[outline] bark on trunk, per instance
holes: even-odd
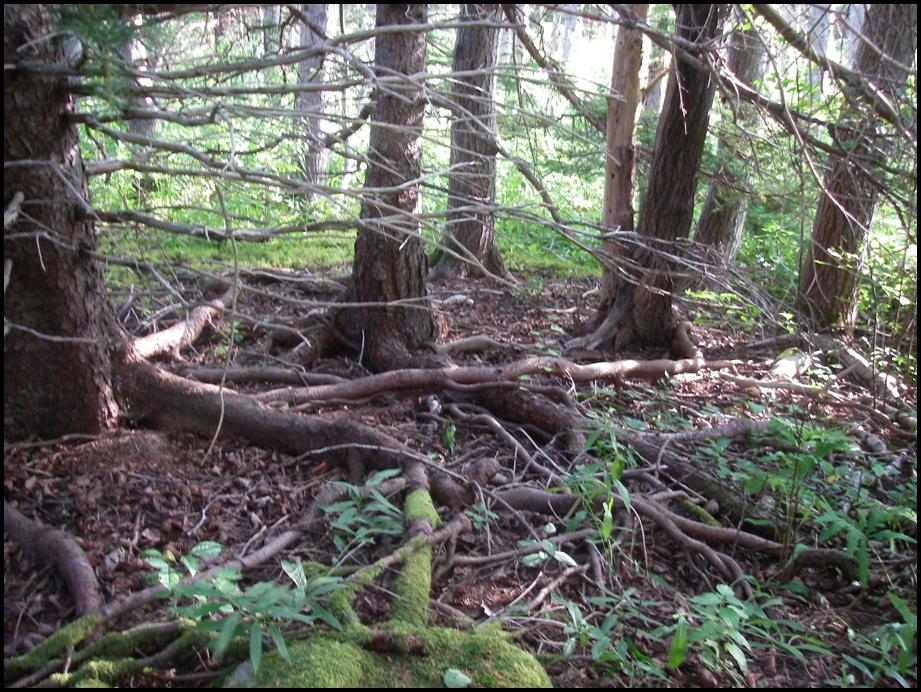
[[[451,164],[448,189],[446,246],[462,257],[472,257],[492,274],[503,276],[507,273],[496,243],[495,215],[493,209],[495,198],[496,153],[494,144],[496,119],[494,91],[498,28],[466,25],[458,30],[453,61],[453,71],[457,73],[475,73],[455,78],[453,98],[460,110],[453,117],[451,132]],[[437,276],[483,276],[480,267],[444,253],[436,271]],[[461,22],[498,21],[502,11],[498,5],[463,4]]]
[[[344,309],[339,315],[342,331],[362,347],[371,367],[378,370],[395,369],[411,362],[410,352],[433,344],[436,335],[435,323],[426,294],[427,259],[419,236],[420,225],[417,214],[420,206],[421,136],[425,101],[422,85],[409,78],[398,84],[391,83],[380,94],[372,121],[361,217],[363,222],[356,241],[351,298],[359,302],[388,302],[387,306]],[[376,39],[375,67],[380,76],[414,75],[425,71],[426,33],[422,31],[382,33]],[[427,5],[377,5],[377,27],[426,23]]]
[[[305,113],[304,122],[306,146],[302,164],[305,181],[312,183],[319,182],[326,169],[326,150],[322,143],[324,138],[321,126],[322,115],[324,111],[323,91],[299,93],[296,99],[296,109]],[[302,60],[298,66],[298,78],[301,83],[321,84],[324,79],[323,63],[325,56],[319,55]],[[325,30],[327,23],[327,6],[323,4],[302,5],[302,10],[309,21],[318,27]],[[301,49],[318,46],[322,39],[306,24],[301,27]]]
[[[877,199],[879,183],[873,179],[873,171],[889,150],[887,139],[878,135],[878,120],[865,118],[856,110],[844,115],[835,133],[836,139],[850,151],[847,157],[833,159],[817,209],[807,256],[801,271],[799,290],[801,305],[821,327],[842,323],[853,329],[857,310],[857,296],[867,237]],[[906,71],[900,66],[912,64],[917,42],[917,5],[876,4],[869,7],[855,59],[855,70],[869,80],[891,103],[899,103],[899,92],[907,86]],[[850,94],[853,103],[860,102],[855,94]]]
[[[715,90],[709,72],[697,70],[679,56],[670,76],[656,139],[647,188],[641,210],[637,235],[621,244],[619,253],[640,269],[637,275],[626,278],[621,274],[616,277],[611,304],[605,319],[592,338],[600,348],[612,342],[616,351],[636,342],[671,347],[678,355],[690,356],[676,347],[679,321],[672,308],[673,264],[664,253],[674,251],[669,242],[688,237],[692,217],[696,179],[707,130],[709,112]],[[710,41],[717,35],[725,10],[724,6],[682,4],[677,9],[677,34],[686,40],[701,44]]]
[[[101,274],[85,251],[96,246],[93,224],[83,219],[87,191],[76,131],[66,117],[75,104],[59,77],[14,68],[4,72],[4,206],[16,192],[24,193],[23,213],[4,233],[4,255],[12,264],[9,286],[4,295],[4,315],[14,326],[4,340],[4,432],[10,440],[35,436],[50,438],[73,432],[96,433],[115,424],[117,409],[112,392],[110,355],[120,331],[106,299]],[[4,65],[15,65],[22,60],[65,63],[61,38],[52,32],[57,20],[49,5],[4,5]]]
[[[750,184],[751,177],[746,164],[722,141],[719,152],[722,162],[708,193],[694,240],[709,249],[715,263],[734,264],[741,243],[742,231],[747,213],[748,201],[744,191]],[[752,29],[735,33],[729,64],[730,70],[742,82],[750,86],[762,78],[764,64],[764,57],[758,37]],[[751,125],[753,111],[749,109],[746,113],[739,115],[739,125]]]
[[[632,233],[634,229],[633,195],[635,175],[635,152],[634,137],[640,94],[639,86],[643,55],[642,33],[622,26],[618,32],[614,50],[614,64],[611,83],[611,94],[608,98],[607,147],[605,163],[605,186],[603,227],[610,233]],[[603,322],[613,301],[617,285],[616,268],[606,266],[603,273],[601,297],[596,324]],[[648,4],[627,5],[638,20],[645,21],[649,8]],[[602,243],[605,254],[613,257],[618,251],[618,245],[613,237],[607,236]],[[585,344],[589,348],[596,348],[599,344],[591,340]]]

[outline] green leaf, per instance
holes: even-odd
[[[611,643],[611,639],[605,635],[597,639],[593,645],[591,651],[592,659],[596,661],[600,659],[603,654],[607,651]]]
[[[617,491],[624,503],[625,507],[628,512],[632,511],[632,506],[630,500],[629,493],[628,489],[624,486],[622,482],[618,480],[613,480],[613,488]]]
[[[171,590],[181,581],[182,575],[179,571],[171,567],[167,566],[165,569],[161,569],[158,576],[159,583],[164,587]]]
[[[687,653],[688,637],[688,629],[687,622],[682,618],[677,623],[669,650],[667,667],[671,669],[677,669],[684,661]]]
[[[220,555],[222,548],[220,543],[209,541],[204,541],[193,547],[189,552],[189,554],[200,558],[214,558]]]
[[[221,626],[220,634],[214,645],[213,651],[215,660],[219,662],[230,643],[237,634],[237,628],[242,618],[242,614],[237,611],[224,620]]]
[[[887,595],[893,605],[902,617],[904,622],[909,625],[917,625],[917,615],[911,611],[906,602],[893,592],[889,592]]]
[[[262,625],[257,622],[252,622],[250,629],[250,660],[252,667],[254,676],[258,674],[258,670],[261,663],[263,648],[263,630]]]
[[[553,554],[553,557],[562,564],[568,567],[576,567],[577,565],[576,561],[570,556],[566,553],[557,549]]]
[[[444,684],[448,688],[465,688],[469,686],[471,682],[471,679],[459,670],[451,668],[446,671],[443,677]]]
[[[279,654],[289,665],[292,662],[286,644],[283,634],[277,624],[273,623],[269,625],[269,629],[272,639]]]
[[[747,661],[745,656],[741,649],[735,643],[728,643],[724,645],[725,650],[734,658],[740,670],[745,674],[748,672]]]
[[[612,510],[613,498],[612,498],[605,502],[603,519],[600,533],[602,538],[605,540],[609,540],[613,531],[613,521]]]
[[[341,630],[342,626],[333,614],[328,610],[318,604],[314,604],[312,609],[314,614],[325,623],[337,630]]]
[[[390,478],[397,476],[402,472],[402,468],[393,468],[376,472],[366,481],[365,486],[371,488]]]
[[[195,557],[190,555],[180,557],[180,562],[185,566],[189,574],[192,576],[196,575],[199,571],[201,566],[201,561]]]
[[[286,575],[290,578],[297,588],[302,590],[307,587],[307,581],[301,561],[293,562],[286,560],[282,560],[281,563],[282,568]]]

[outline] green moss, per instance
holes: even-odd
[[[47,665],[50,661],[63,655],[67,650],[75,647],[96,629],[98,619],[90,615],[86,615],[65,626],[52,635],[44,642],[40,644],[24,655],[4,661],[4,678],[18,677]]]
[[[78,668],[75,672],[58,676],[51,676],[63,686],[78,686],[86,682],[92,681],[115,684],[131,676],[141,669],[137,659],[128,657],[115,659],[104,659],[89,661]]]
[[[423,519],[428,520],[433,529],[437,529],[440,525],[440,518],[430,496],[429,492],[423,489],[417,489],[408,494],[404,503],[404,515],[407,526],[413,521],[419,519]]]
[[[450,668],[456,668],[470,677],[474,687],[550,687],[549,677],[533,656],[509,643],[505,634],[494,628],[466,631],[460,631],[442,628],[417,627],[401,623],[392,628],[391,652],[381,653],[369,651],[360,644],[340,635],[317,635],[308,640],[289,644],[290,665],[275,652],[264,657],[257,680],[244,680],[240,686],[309,688],[314,687],[443,687],[443,674]]]
[[[697,520],[710,526],[718,527],[722,526],[719,521],[714,518],[706,509],[687,498],[680,503],[683,508]]]
[[[175,629],[165,630],[159,625],[141,626],[125,632],[109,632],[98,641],[82,650],[74,658],[74,663],[79,663],[85,660],[103,658],[117,658],[130,656],[137,649],[145,646],[155,650],[160,650],[178,636]],[[179,634],[195,624],[184,620],[180,627]]]
[[[289,643],[290,665],[275,652],[265,655],[257,679],[235,676],[234,687],[306,688],[351,687],[442,687],[444,673],[451,668],[461,670],[477,687],[550,687],[550,682],[542,666],[532,655],[510,643],[507,635],[496,627],[464,631],[426,626],[430,594],[432,548],[424,536],[417,536],[401,548],[402,569],[393,586],[395,594],[390,618],[384,627],[376,630],[359,624],[338,633],[316,635],[304,641]],[[421,518],[434,523],[438,518],[428,493],[419,489],[407,497],[404,508],[407,523]],[[362,575],[365,581],[372,575]]]
[[[403,562],[402,569],[393,586],[393,590],[396,595],[391,608],[391,620],[401,621],[415,625],[423,625],[427,623],[427,619],[431,582],[431,565],[432,551],[430,545],[425,545],[409,553]]]

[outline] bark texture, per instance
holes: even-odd
[[[618,31],[614,51],[614,63],[611,82],[611,92],[607,104],[608,111],[606,140],[604,213],[602,225],[611,233],[632,233],[634,229],[633,197],[635,174],[635,151],[634,138],[640,94],[639,86],[643,55],[642,33],[622,26]],[[603,274],[601,300],[597,321],[602,323],[614,298],[618,284],[616,269],[606,266]],[[645,21],[649,8],[648,4],[626,5],[638,21]],[[618,245],[611,236],[603,240],[603,251],[612,256],[618,253]],[[588,340],[586,347],[595,348],[600,344]]]
[[[64,88],[63,78],[13,68],[4,71],[4,206],[17,191],[24,194],[23,212],[12,226],[4,230],[4,257],[12,263],[10,282],[4,297],[4,315],[14,326],[4,341],[4,433],[10,440],[34,436],[50,438],[73,432],[96,433],[115,424],[117,409],[112,392],[110,355],[120,331],[105,297],[101,274],[85,251],[96,247],[93,224],[83,219],[87,191],[76,131],[66,118],[73,109],[73,98]],[[22,60],[65,63],[61,36],[52,33],[56,20],[52,8],[42,5],[4,5],[4,65],[15,65]],[[37,235],[54,236],[53,241]]]
[[[742,232],[748,208],[748,200],[744,190],[750,185],[751,177],[747,165],[726,143],[720,142],[720,153],[721,163],[714,181],[710,186],[694,240],[710,249],[714,259],[730,265],[734,264],[741,242]],[[759,40],[753,29],[737,31],[733,37],[733,43],[730,55],[729,68],[738,80],[750,86],[761,79],[764,66],[764,54]],[[741,127],[752,124],[753,109],[737,116]]]
[[[470,73],[455,78],[452,97],[458,107],[452,122],[450,171],[448,192],[446,245],[462,257],[470,257],[481,263],[488,272],[501,276],[507,273],[496,242],[495,214],[492,208],[495,202],[496,149],[494,144],[496,121],[494,91],[498,28],[482,26],[464,26],[458,30],[453,59],[453,72]],[[437,268],[437,274],[463,277],[484,275],[479,267],[445,253]],[[497,22],[502,14],[499,5],[462,4],[461,21],[469,22],[488,21]]]
[[[636,342],[673,347],[680,323],[672,308],[673,264],[662,252],[673,251],[668,242],[688,237],[692,219],[696,178],[703,149],[714,91],[709,72],[698,70],[678,55],[671,72],[657,132],[647,188],[642,205],[637,233],[618,250],[638,271],[628,278],[621,274],[616,277],[611,304],[604,320],[594,335],[600,347],[612,342],[616,351]],[[717,36],[726,6],[681,4],[677,9],[677,35],[689,41],[702,44]]]
[[[375,70],[379,76],[407,75],[406,80],[382,90],[372,120],[361,216],[363,222],[356,241],[351,296],[357,302],[385,302],[389,305],[348,309],[339,313],[343,332],[362,347],[370,367],[379,370],[395,369],[411,361],[410,352],[432,344],[437,331],[426,293],[427,260],[419,234],[420,226],[417,214],[420,206],[421,138],[425,101],[423,87],[411,77],[425,70],[426,36],[425,31],[381,33],[376,38]],[[426,23],[427,5],[382,4],[377,6],[377,27]]]
[[[872,176],[878,163],[884,163],[889,147],[885,138],[879,135],[879,118],[867,118],[854,109],[843,116],[834,134],[839,143],[849,150],[849,156],[832,159],[816,212],[807,257],[801,271],[799,290],[801,305],[820,327],[842,323],[852,328],[856,320],[858,286],[866,249],[867,232],[872,219],[879,191],[879,182]],[[917,44],[917,5],[876,4],[869,6],[862,32],[864,39],[857,46],[854,69],[868,80],[892,103],[898,103],[900,92],[907,86],[907,75],[902,66],[912,64]],[[860,102],[857,93],[847,93],[852,103]]]
[[[306,144],[302,165],[303,173],[306,180],[311,183],[319,182],[326,169],[326,149],[323,143],[324,137],[321,127],[321,122],[324,111],[323,91],[299,93],[296,98],[296,109],[305,113],[303,124],[306,131],[304,137]],[[298,80],[302,83],[322,84],[324,77],[324,54],[303,59],[298,65]],[[325,31],[327,24],[327,6],[323,4],[307,4],[300,7],[310,23]],[[309,25],[303,24],[301,28],[301,49],[317,47],[323,40]]]

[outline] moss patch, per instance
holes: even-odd
[[[394,583],[393,590],[396,595],[391,608],[391,620],[400,621],[415,625],[426,625],[431,584],[431,566],[432,550],[430,545],[425,545],[409,553],[403,563],[402,570]]]
[[[472,687],[550,687],[550,681],[541,665],[528,653],[511,644],[504,633],[495,628],[467,631],[397,624],[391,631],[393,636],[389,643],[394,651],[380,652],[369,651],[362,643],[350,641],[341,635],[318,635],[307,640],[289,644],[290,666],[275,651],[264,658],[256,680],[242,680],[240,686],[309,688],[350,687],[443,687],[443,675],[450,668],[456,668],[471,678]]]
[[[418,535],[398,550],[402,558],[402,569],[393,586],[395,594],[390,619],[379,629],[356,624],[336,633],[317,634],[306,640],[288,643],[289,664],[276,651],[266,654],[255,680],[244,663],[232,675],[227,687],[311,688],[352,687],[442,687],[444,674],[449,669],[458,669],[471,679],[471,685],[479,687],[551,687],[550,681],[544,669],[532,655],[509,642],[509,636],[496,627],[466,631],[426,626],[430,594],[432,547],[426,536]],[[403,506],[407,524],[422,519],[437,527],[439,519],[427,490],[416,490],[408,495]]]
[[[4,678],[17,677],[38,670],[46,665],[52,660],[61,656],[69,649],[74,648],[96,629],[98,619],[89,615],[85,615],[64,627],[27,653],[21,656],[4,661]]]
[[[435,508],[429,492],[423,489],[418,489],[409,493],[404,502],[404,512],[405,522],[408,526],[412,521],[419,519],[426,519],[434,530],[440,527],[441,520]]]

